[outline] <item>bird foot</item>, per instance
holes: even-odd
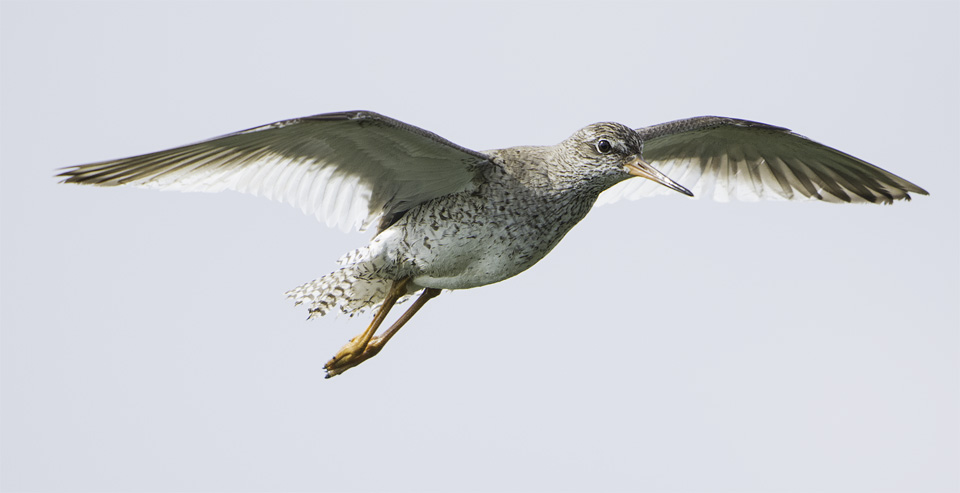
[[[362,339],[358,336],[349,342],[331,359],[324,366],[326,373],[325,379],[338,375],[351,368],[356,366],[378,354],[386,342],[383,337],[372,337],[366,345],[363,345],[357,340]]]
[[[331,378],[377,355],[385,345],[410,318],[430,299],[440,294],[440,289],[426,288],[409,309],[400,317],[381,336],[372,336],[383,321],[387,310],[404,292],[407,279],[397,282],[391,292],[392,296],[388,297],[380,311],[371,325],[364,333],[350,340],[324,367],[327,373],[325,378]]]

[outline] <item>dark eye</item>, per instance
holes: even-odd
[[[600,153],[604,154],[609,153],[612,149],[612,145],[608,140],[604,139],[599,139],[596,144],[596,148]]]

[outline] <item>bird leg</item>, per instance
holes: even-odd
[[[331,359],[327,362],[324,368],[327,372],[327,378],[335,375],[362,362],[365,358],[355,361],[359,358],[395,303],[406,293],[406,287],[409,277],[394,281],[372,322],[364,332],[353,338]]]
[[[433,288],[426,288],[417,299],[391,326],[383,335],[371,338],[363,354],[365,360],[376,355],[389,340],[403,327],[428,300],[439,295],[442,290]]]
[[[335,376],[363,362],[379,353],[382,348],[399,330],[427,301],[440,293],[440,289],[426,288],[413,304],[382,336],[373,337],[389,311],[399,298],[406,293],[407,278],[395,282],[369,327],[360,335],[354,338],[339,351],[324,367],[327,372],[326,379]]]

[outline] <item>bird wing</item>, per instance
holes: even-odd
[[[644,160],[693,192],[696,197],[702,196],[722,201],[732,198],[747,201],[766,199],[796,200],[813,199],[836,203],[855,202],[888,203],[900,199],[910,200],[909,192],[927,195],[925,190],[899,177],[848,154],[816,142],[785,128],[744,120],[722,117],[704,116],[675,121],[638,129],[644,143],[642,153]],[[622,182],[601,194],[598,204],[611,202],[624,198],[631,199],[673,192],[648,180],[632,180]]]
[[[491,163],[488,156],[459,146],[433,133],[372,112],[357,111],[325,114],[276,122],[189,145],[138,156],[64,168],[58,176],[66,178],[62,182],[106,186],[129,185],[169,190],[214,192],[234,190],[288,203],[332,226],[339,225],[343,230],[364,229],[379,217],[404,211],[431,199],[466,189],[482,168]]]

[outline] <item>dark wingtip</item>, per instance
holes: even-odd
[[[80,183],[81,181],[77,176],[78,167],[76,166],[58,168],[54,171],[60,172],[52,176],[56,179],[60,178],[60,182],[59,180],[58,183]]]

